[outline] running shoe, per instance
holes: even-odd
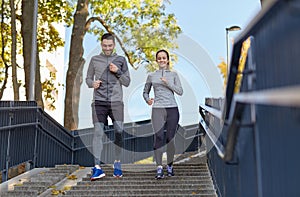
[[[157,169],[157,173],[155,178],[158,179],[163,179],[164,178],[163,167],[162,166],[158,166]]]
[[[93,168],[92,169],[92,176],[90,178],[91,181],[94,181],[99,179],[105,177],[105,174],[101,168],[97,168],[95,167]]]

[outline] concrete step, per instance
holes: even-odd
[[[91,182],[90,179],[92,167],[79,168],[79,166],[58,165],[53,168],[46,168],[35,173],[25,179],[19,177],[22,182],[15,184],[13,188],[6,192],[0,194],[1,197],[24,196],[53,197],[55,191],[57,196],[73,197],[79,196],[83,197],[86,196],[90,197],[97,196],[124,196],[141,197],[145,196],[150,197],[170,196],[174,197],[178,196],[190,196],[213,197],[217,197],[216,192],[207,164],[203,163],[204,159],[199,160],[194,156],[195,160],[180,160],[183,162],[174,165],[175,176],[157,180],[155,179],[156,171],[156,166],[153,164],[122,164],[123,178],[116,178],[112,176],[113,172],[113,164],[107,164],[102,166],[106,176],[99,180]],[[68,175],[74,176],[74,179],[68,179]],[[164,165],[165,176],[166,170]],[[192,163],[194,161],[199,163]]]
[[[217,197],[217,195],[215,194],[209,194],[211,193],[205,194],[204,193],[198,194],[194,193],[190,194],[160,194],[156,193],[158,194],[131,194],[130,197],[190,197],[188,196],[195,197]],[[90,195],[81,195],[80,197],[97,197],[100,195],[96,194],[94,195],[88,194]],[[77,195],[71,195],[65,194],[62,196],[67,197],[78,197]],[[110,195],[110,197],[117,197],[121,196],[122,197],[122,195],[118,195],[119,194],[115,195]],[[124,195],[124,197],[128,197],[128,195]]]
[[[172,168],[174,169],[175,172],[175,170],[179,172],[183,172],[194,171],[198,172],[201,171],[203,172],[208,170],[208,168],[202,168],[184,167],[184,168],[176,166],[176,167]],[[139,169],[135,170],[135,169],[130,170],[123,168],[122,169],[123,172],[139,173],[148,172],[156,171],[157,168],[155,167],[147,169]],[[113,172],[113,168],[108,168],[102,167],[102,170],[106,172]],[[90,166],[89,170],[92,171],[92,169]],[[164,171],[166,171],[166,168],[163,168]]]
[[[151,196],[149,195],[156,196],[166,194],[174,196],[177,195],[185,195],[185,196],[198,194],[196,195],[211,195],[216,192],[214,191],[216,190],[208,190],[199,188],[193,189],[183,189],[179,186],[177,189],[173,189],[165,188],[163,190],[153,189],[140,189],[130,190],[126,189],[114,190],[113,188],[102,190],[94,189],[96,190],[72,190],[66,191],[64,196],[68,195],[75,196],[84,196],[82,195],[89,196],[137,196],[146,195]]]
[[[142,181],[144,180],[149,181],[156,180],[155,177],[155,175],[153,175],[146,177],[137,177],[139,176],[133,177],[127,177],[125,176],[121,178],[116,178],[111,175],[112,176],[106,176],[99,180],[95,181],[96,182],[110,182],[117,181],[121,182],[124,181],[128,182],[137,181]],[[170,180],[178,180],[182,181],[187,180],[196,181],[207,180],[211,180],[211,177],[209,176],[181,176],[179,177],[175,175],[174,177],[166,177],[165,175],[165,178],[159,181]],[[86,177],[81,180],[84,182],[91,182],[89,177]]]
[[[33,170],[18,176],[13,179],[2,185],[1,186],[0,196],[7,196],[5,197],[14,196],[19,196],[17,197],[24,196],[38,196],[50,187],[54,185],[61,180],[65,178],[76,170],[79,169],[79,165],[57,165],[53,168],[42,168],[37,170]]]
[[[35,197],[39,195],[40,194],[36,191],[8,191],[10,192],[2,193],[1,192],[1,197]]]
[[[156,165],[137,164],[131,165],[133,164],[122,164],[122,169],[125,171],[132,171],[136,172],[143,171],[149,171],[156,169]],[[173,165],[174,169],[208,169],[208,167],[207,165],[203,165],[199,164],[183,165],[179,164],[181,165]],[[103,169],[108,170],[113,170],[113,166],[112,164],[110,165],[105,165],[101,166]],[[165,164],[163,167],[166,168]]]
[[[159,181],[155,182],[157,183],[147,184],[133,184],[115,185],[111,187],[108,185],[80,185],[74,186],[73,185],[72,190],[96,190],[103,191],[109,188],[109,187],[114,189],[115,190],[132,190],[134,191],[143,189],[146,190],[153,189],[160,190],[164,190],[165,188],[172,189],[179,189],[178,184],[174,184],[166,182],[162,183]],[[187,189],[192,189],[197,188],[203,190],[214,190],[214,187],[210,184],[198,184],[200,183],[192,184],[188,183],[182,184],[180,181],[180,189],[186,190]]]
[[[210,176],[210,173],[206,170],[188,170],[182,171],[174,169],[174,172],[176,176],[203,176],[207,175]],[[130,176],[134,177],[139,176],[137,177],[144,176],[151,176],[156,175],[156,171],[138,172],[133,172],[123,171],[123,176]],[[113,171],[108,171],[104,170],[104,173],[107,175],[112,175],[113,173]],[[166,170],[164,170],[164,174],[166,175],[167,174]],[[89,177],[91,174],[92,173],[88,173],[87,176]],[[50,177],[52,178],[53,177],[49,176]]]
[[[37,191],[38,193],[42,193],[44,191],[49,187],[45,186],[37,186],[34,185],[30,186],[16,186],[14,187],[14,191],[23,191],[21,192],[26,191]]]
[[[114,178],[109,179],[105,178],[97,181],[92,181],[92,182],[89,180],[85,181],[81,181],[77,183],[78,186],[82,185],[86,186],[90,185],[101,186],[112,186],[124,184],[125,184],[125,181],[127,186],[139,184],[141,185],[156,184],[177,184],[180,180],[180,184],[208,184],[212,185],[213,183],[211,177],[204,178],[200,177],[195,177],[188,179],[176,178],[174,177],[170,178],[168,177],[163,179],[157,180],[154,177],[150,179],[142,180],[121,178],[118,179]]]

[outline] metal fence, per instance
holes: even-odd
[[[68,164],[74,162],[74,155],[73,148],[74,140],[72,134],[60,125],[38,107],[35,102],[28,101],[24,102],[2,101],[0,103],[0,162],[0,171],[2,171],[2,179],[5,181],[8,177],[8,169],[21,163],[30,163],[30,168],[39,167],[44,167],[53,166],[56,164]]]
[[[230,74],[227,86],[225,99],[207,99],[206,106],[200,106],[201,120],[200,118],[201,128],[206,132],[207,146],[212,148],[208,155],[209,164],[219,195],[231,197],[240,196],[258,197],[269,196],[276,197],[286,196],[293,197],[300,196],[300,191],[297,187],[300,174],[300,161],[297,144],[300,138],[300,61],[300,0],[275,1],[265,10],[260,13],[241,34],[234,44]]]
[[[30,164],[29,168],[42,167],[53,167],[58,164],[78,164],[84,166],[94,166],[94,159],[91,150],[93,135],[93,128],[81,129],[83,130],[70,131],[66,129],[58,123],[33,102],[29,101],[0,101],[0,170],[2,173],[2,182],[8,179],[8,169],[23,163]],[[123,135],[124,139],[123,150],[127,152],[122,155],[122,163],[132,163],[139,160],[144,159],[153,155],[153,135],[152,126],[150,120],[138,122],[124,124],[124,131]],[[199,146],[198,136],[198,124],[182,127],[179,125],[175,140],[176,142],[176,152],[179,153],[196,150]],[[101,159],[107,163],[113,163],[114,143],[114,129],[109,125],[105,130],[104,141],[104,145]]]

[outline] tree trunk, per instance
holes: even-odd
[[[83,57],[83,39],[86,32],[85,25],[87,18],[88,14],[88,8],[89,0],[78,0],[77,5],[76,11],[74,15],[74,23],[72,31],[71,40],[69,59],[69,65],[66,78],[66,86],[65,103],[64,126],[70,130],[74,130],[78,128],[78,115],[80,92],[80,87],[82,83],[82,77],[83,79],[82,73],[84,61]]]
[[[5,66],[5,70],[3,74],[4,74],[4,78],[1,85],[2,85],[0,89],[0,100],[2,99],[4,92],[4,91],[6,88],[7,83],[8,79],[8,71],[9,67],[5,59],[5,47],[6,45],[4,37],[4,27],[5,23],[4,8],[4,0],[2,0],[1,5],[1,14],[0,12],[1,20],[1,26],[0,33],[1,38],[0,38],[2,43],[1,44],[1,57]]]
[[[21,28],[23,40],[23,53],[24,63],[25,81],[26,97],[28,101],[29,99],[29,90],[31,59],[32,34],[33,26],[34,1],[30,0],[22,0],[22,24]],[[35,101],[36,99],[38,105],[42,107],[43,107],[42,95],[42,91],[40,77],[40,70],[38,54],[38,50],[37,49],[36,60],[36,67],[35,88]]]
[[[35,82],[35,101],[36,101],[38,106],[42,107],[44,110],[44,105],[42,97],[42,87],[41,80],[40,69],[39,52],[37,48],[36,53],[36,70],[35,75],[36,73]],[[38,46],[37,47],[38,49]]]
[[[11,55],[12,73],[12,81],[13,85],[14,99],[15,101],[19,101],[19,85],[17,75],[17,64],[16,59],[17,41],[16,20],[16,16],[15,9],[14,0],[10,0],[11,16],[11,34],[12,40]]]

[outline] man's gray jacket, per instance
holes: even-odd
[[[89,88],[93,88],[93,82],[96,80],[101,80],[100,88],[94,89],[94,98],[92,98],[96,101],[114,102],[119,101],[123,102],[123,93],[122,86],[128,87],[130,83],[130,76],[127,64],[125,57],[117,55],[116,53],[111,54],[113,55],[108,56],[103,53],[92,57],[89,65],[86,78],[86,82]],[[117,72],[118,73],[114,73],[109,70],[109,64],[111,63],[115,64],[119,68]]]

